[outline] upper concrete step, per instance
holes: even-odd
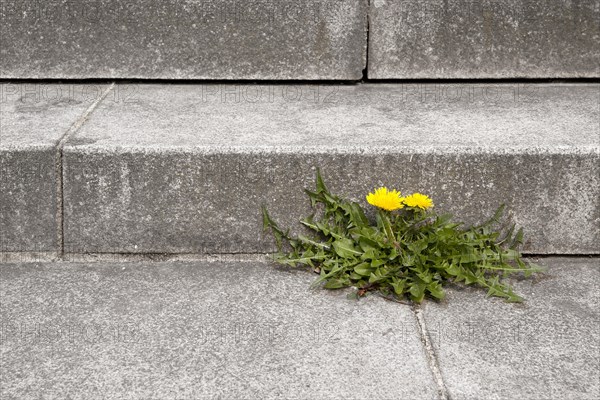
[[[134,1],[106,0],[76,2],[65,0],[36,1],[2,0],[0,8],[0,35],[2,42],[0,57],[0,78],[151,78],[174,79],[311,79],[357,80],[361,78],[366,61],[367,2],[363,0],[299,0],[295,1],[197,0],[138,0]]]
[[[600,0],[549,0],[541,2],[516,0],[449,1],[435,0],[299,0],[295,1],[251,0],[156,0],[72,2],[65,0],[36,1],[4,0],[0,3],[0,78],[120,78],[293,80],[360,80],[369,47],[368,77],[373,79],[446,78],[568,78],[600,76]]]
[[[45,99],[30,110],[21,106],[22,97],[14,94],[3,107],[3,120],[14,121],[30,118],[32,122],[24,128],[14,123],[2,128],[3,162],[11,172],[3,175],[3,184],[20,190],[2,190],[3,213],[2,230],[13,250],[17,235],[9,233],[27,221],[35,225],[41,223],[40,213],[51,213],[55,204],[51,189],[41,191],[53,174],[27,175],[19,169],[20,158],[8,144],[17,140],[21,129],[31,129],[34,136],[47,133],[46,116],[56,112],[65,119],[62,129],[72,126],[55,159],[62,169],[60,192],[62,225],[65,251],[79,253],[253,253],[273,250],[271,238],[262,235],[260,208],[264,203],[283,225],[298,227],[297,220],[310,212],[303,188],[314,186],[315,167],[320,167],[332,190],[364,203],[365,193],[380,185],[430,193],[438,209],[451,211],[468,222],[478,222],[490,216],[500,203],[507,203],[513,221],[527,230],[526,252],[534,253],[600,254],[600,84],[510,85],[409,85],[373,84],[346,86],[297,85],[115,85],[96,101]],[[71,110],[87,110],[77,118]],[[48,158],[43,168],[55,168]],[[21,84],[10,92],[24,91]]]
[[[473,1],[451,0],[370,0],[369,59],[368,76],[375,79],[443,78],[547,78],[600,77],[600,0],[567,1],[563,0],[530,1],[516,0],[481,0]]]

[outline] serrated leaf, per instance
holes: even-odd
[[[316,180],[316,184],[317,192],[321,193],[322,192],[328,193],[328,190],[324,182],[319,168],[317,168],[316,176],[317,174]]]
[[[363,276],[353,271],[351,271],[349,276],[351,280],[356,281],[363,279]],[[368,276],[366,275],[364,275],[364,276]]]
[[[488,220],[478,227],[486,227],[494,224],[498,224],[499,223],[501,218],[504,213],[506,206],[505,204],[501,204],[495,212],[493,216]]]
[[[346,238],[341,238],[336,240],[333,244],[335,251],[340,257],[347,258],[353,258],[361,256],[363,252],[354,247],[354,243],[350,239]]]
[[[438,299],[442,299],[445,297],[445,293],[442,287],[439,283],[440,282],[433,281],[427,285],[427,290],[433,297]]]
[[[354,202],[350,204],[350,209],[351,219],[355,226],[361,227],[368,226],[369,222],[362,209],[358,203]]]
[[[323,243],[318,242],[314,240],[303,235],[298,235],[298,238],[302,243],[325,249],[329,249],[329,246]]]
[[[354,272],[359,275],[363,277],[367,277],[370,276],[372,270],[373,270],[368,263],[362,263],[354,267]]]
[[[363,251],[364,252],[366,252],[372,250],[376,250],[379,246],[379,245],[376,241],[363,236],[362,235],[359,239],[359,245]]]
[[[408,286],[410,286],[409,291],[411,299],[417,303],[421,303],[423,301],[425,294],[425,285],[423,284],[417,284],[413,283]]]
[[[392,289],[393,287],[394,292],[397,296],[401,296],[404,294],[406,286],[406,281],[405,279],[399,280],[401,279],[394,279],[391,283]]]
[[[523,244],[523,240],[524,236],[523,228],[520,228],[517,232],[517,233],[510,246],[510,249],[515,249],[519,246]]]
[[[323,287],[327,289],[338,289],[350,286],[350,282],[348,278],[346,277],[342,278],[340,278],[329,280]]]

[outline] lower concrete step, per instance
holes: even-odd
[[[68,253],[258,253],[273,250],[271,239],[262,234],[260,207],[267,204],[273,216],[284,225],[297,226],[297,219],[311,211],[302,189],[313,186],[316,168],[320,167],[332,190],[364,203],[365,194],[379,184],[431,194],[439,210],[452,211],[469,223],[487,219],[501,203],[507,203],[511,220],[524,228],[528,239],[523,250],[530,253],[600,254],[600,84],[436,84],[294,85],[115,85],[90,104],[83,115],[71,119],[72,102],[47,101],[36,105],[42,112],[30,112],[12,103],[2,109],[14,120],[29,120],[35,137],[49,131],[47,119],[54,111],[74,125],[57,147],[60,169],[60,242],[56,246]],[[13,219],[23,214],[31,221],[41,221],[27,206],[3,189],[3,231],[21,223]],[[22,180],[35,187],[50,177],[7,175],[9,182]],[[23,128],[12,122],[2,141],[14,142]],[[2,151],[4,164],[13,165],[11,149]],[[54,201],[48,191],[35,204],[49,204]],[[30,204],[37,192],[30,190],[28,200]]]
[[[374,297],[361,302],[350,301],[341,293],[308,290],[316,275],[306,272],[277,271],[272,265],[256,263],[194,263],[0,264],[0,314],[2,322],[0,399],[46,398],[99,399],[269,399],[354,398],[358,395],[384,399],[399,398],[434,398],[436,389],[419,336],[417,322],[409,308]]]
[[[353,398],[394,399],[596,399],[600,398],[598,312],[599,259],[577,257],[536,260],[550,269],[544,278],[515,282],[517,291],[527,297],[526,305],[508,304],[497,298],[485,298],[484,291],[451,290],[445,303],[428,303],[418,309],[372,296],[356,301],[347,299],[344,291],[308,290],[316,275],[305,271],[292,271],[254,262],[88,263],[0,264],[0,398],[10,400],[31,398],[92,400],[101,399],[332,399]]]

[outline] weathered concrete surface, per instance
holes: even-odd
[[[468,289],[450,291],[443,304],[428,303],[423,307],[426,325],[435,350],[443,378],[452,399],[585,399],[594,400],[600,398],[600,314],[598,306],[600,301],[600,260],[596,258],[558,258],[539,261],[550,268],[546,276],[515,283],[516,291],[526,298],[526,305],[515,305],[484,297],[484,292]]]
[[[92,103],[95,95],[99,96],[104,85],[4,84],[0,85],[0,252],[41,252],[57,250],[57,206],[56,145],[59,140],[69,129]]]
[[[359,301],[348,300],[344,292],[310,291],[308,286],[318,276],[308,272],[276,269],[272,264],[248,263],[5,264],[0,266],[0,313],[2,324],[2,340],[0,344],[0,398],[5,399],[42,398],[47,399],[202,399],[206,398],[295,399],[390,398],[433,399],[436,392],[421,344],[415,319],[409,307],[372,297]]]
[[[556,78],[600,77],[600,0],[567,1],[561,0],[538,1],[504,0],[451,1],[433,0],[416,1],[410,0],[372,0],[370,8],[368,75],[371,79],[466,78]]]
[[[366,193],[381,184],[404,190],[430,192],[439,210],[451,210],[468,222],[487,220],[502,201],[508,204],[512,220],[525,229],[528,239],[523,250],[533,253],[598,253],[600,213],[599,110],[600,85],[376,85],[341,86],[205,86],[171,85],[137,87],[136,102],[121,104],[103,102],[88,121],[64,146],[66,252],[132,253],[247,253],[273,250],[271,237],[262,235],[260,207],[264,203],[282,226],[298,226],[297,220],[310,212],[303,188],[314,186],[315,167],[320,167],[332,190],[363,202]]]
[[[5,0],[0,9],[0,35],[3,41],[0,56],[0,78],[107,78],[190,79],[318,79],[359,80],[366,63],[367,2],[363,0],[305,0],[293,2],[283,2],[276,0],[227,0],[193,1],[166,0],[140,1],[99,0],[88,2],[74,2],[66,0],[39,1]]]

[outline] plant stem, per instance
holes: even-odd
[[[390,220],[389,219],[389,215],[386,211],[382,210],[379,210],[379,215],[381,219],[384,230],[390,244],[394,245],[396,242],[396,240],[393,233]]]

